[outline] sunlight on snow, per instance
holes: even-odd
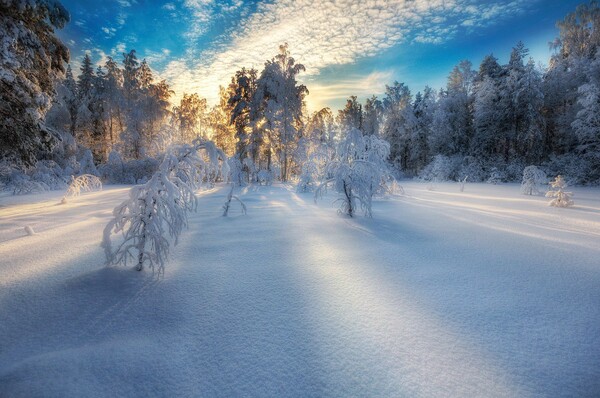
[[[378,275],[368,258],[361,254],[359,244],[349,251],[348,242],[340,243],[341,236],[336,235],[337,229],[325,220],[332,215],[320,214],[323,224],[321,228],[316,221],[312,226],[314,233],[309,233],[305,230],[295,238],[304,246],[312,248],[306,252],[308,272],[317,275],[318,285],[313,292],[321,299],[323,312],[320,318],[336,320],[343,331],[339,339],[340,350],[354,350],[385,353],[381,357],[388,358],[388,363],[376,365],[385,367],[383,379],[393,381],[395,390],[422,396],[468,396],[476,392],[469,389],[476,385],[480,394],[484,390],[487,396],[523,396],[507,374],[491,363],[490,359],[471,342],[467,341],[447,325],[437,320],[432,313],[415,301],[415,297],[407,286],[392,286],[383,275]],[[292,199],[296,205],[306,206],[305,202],[292,193]],[[318,236],[329,238],[325,240],[314,238]],[[330,229],[331,233],[323,232]]]

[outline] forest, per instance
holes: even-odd
[[[0,0],[0,397],[598,397],[600,383],[600,4],[595,0],[568,9],[566,0],[523,1],[501,0],[280,0],[158,1]],[[391,77],[364,84],[373,64],[384,72],[388,62],[410,63],[407,53],[434,49],[424,62],[439,65],[442,87],[428,87],[418,92]],[[206,64],[191,59],[199,42],[214,50],[231,34],[231,43]],[[534,59],[536,35],[549,24],[550,59]],[[472,57],[435,53],[470,45],[492,48],[468,52]],[[325,86],[313,73],[330,67],[337,73]],[[120,46],[133,32],[146,40]],[[193,91],[219,86],[218,97]],[[179,75],[167,74],[172,61]],[[354,49],[336,51],[341,42]],[[211,80],[205,87],[191,80]]]
[[[342,110],[322,109],[309,114],[304,103],[311,89],[298,82],[306,68],[293,57],[293,49],[283,42],[261,69],[241,68],[220,88],[218,104],[211,106],[196,93],[184,93],[177,104],[171,103],[175,95],[168,82],[159,78],[145,59],[140,60],[133,48],[119,59],[108,58],[104,65],[95,65],[86,53],[77,72],[71,69],[68,49],[54,33],[70,21],[68,12],[56,1],[3,1],[1,5],[0,101],[0,180],[4,190],[23,193],[65,188],[70,176],[89,173],[98,176],[106,183],[138,183],[147,181],[158,168],[168,148],[200,139],[213,141],[229,158],[232,179],[241,184],[262,181],[293,181],[310,191],[328,177],[326,163],[336,157],[336,149],[351,131],[357,130],[365,137],[376,137],[390,145],[385,167],[392,177],[440,181],[503,182],[520,181],[526,166],[536,165],[553,178],[561,173],[570,184],[595,185],[600,183],[600,39],[599,28],[600,8],[596,2],[580,5],[557,24],[559,35],[551,45],[554,52],[550,60],[532,60],[523,41],[515,44],[505,65],[490,53],[476,66],[469,60],[462,61],[449,72],[445,88],[428,88],[413,95],[408,85],[391,81],[382,97],[372,96],[362,103],[352,95]],[[545,67],[535,61],[549,62]]]

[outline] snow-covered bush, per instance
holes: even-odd
[[[386,161],[389,155],[390,148],[387,142],[374,136],[364,137],[359,129],[351,128],[338,147],[335,158],[326,164],[326,174],[331,177],[320,184],[315,193],[315,202],[326,190],[328,185],[332,185],[341,195],[339,199],[339,212],[353,217],[359,205],[367,217],[372,217],[372,199],[374,195],[384,193],[387,189],[386,184],[390,182],[390,175]]]
[[[521,185],[521,192],[526,195],[537,195],[540,193],[539,186],[547,183],[547,178],[545,173],[540,169],[536,166],[532,165],[526,167],[523,171],[523,175]]]
[[[116,150],[112,150],[109,154],[107,163],[99,166],[99,170],[100,174],[104,181],[110,183],[123,183],[125,179],[125,165],[120,154]]]
[[[474,182],[481,182],[486,180],[487,174],[484,167],[480,161],[476,158],[472,156],[465,156],[462,160],[459,168],[458,175],[458,180],[461,181],[468,176],[468,180]]]
[[[156,172],[160,163],[160,159],[148,158],[136,160],[123,161],[120,155],[117,151],[111,151],[107,163],[99,166],[99,174],[105,182],[113,184],[131,184],[142,183],[148,181],[152,175]]]
[[[546,193],[546,197],[553,198],[549,203],[549,206],[560,207],[568,207],[573,205],[574,203],[571,198],[573,194],[570,192],[563,191],[568,186],[561,175],[558,175],[554,181],[550,182],[551,189]]]
[[[312,192],[319,185],[319,181],[322,179],[328,159],[329,159],[327,147],[325,146],[321,146],[310,155],[308,159],[302,164],[300,177],[296,188],[298,192]]]
[[[40,193],[48,190],[48,186],[42,183],[32,180],[26,174],[21,174],[11,182],[12,187],[13,195],[23,195],[36,193]]]
[[[432,183],[446,181],[453,179],[456,177],[458,166],[458,159],[452,158],[440,154],[435,156],[431,162],[419,173],[419,177],[424,180]]]
[[[63,203],[66,202],[66,197],[72,197],[79,196],[83,192],[89,192],[98,190],[102,190],[102,184],[101,180],[97,177],[93,175],[89,174],[85,174],[77,177],[72,176],[71,181],[63,199]]]
[[[231,204],[232,198],[239,202],[241,207],[242,213],[243,214],[245,215],[247,213],[247,209],[245,204],[244,203],[238,196],[234,195],[233,196],[234,187],[235,189],[235,184],[231,183],[231,188],[228,194],[227,199],[223,206],[224,211],[222,216],[227,217],[231,206]]]
[[[493,167],[490,172],[489,176],[487,180],[487,183],[496,185],[497,184],[503,182],[503,181],[505,177],[505,173],[495,167]]]
[[[65,189],[69,177],[63,169],[55,162],[51,160],[42,160],[37,162],[35,166],[25,170],[14,167],[7,164],[3,164],[0,176],[0,180],[4,189],[11,190],[14,195],[20,195],[36,193],[52,190]]]
[[[31,179],[46,186],[46,190],[58,190],[66,188],[68,178],[65,174],[63,169],[55,162],[50,160],[37,161],[34,169],[32,170]]]
[[[300,193],[313,191],[317,183],[319,175],[317,165],[313,162],[309,160],[302,165],[301,172],[297,186],[296,191]]]
[[[93,155],[90,149],[85,150],[83,155],[79,162],[80,166],[79,173],[82,174],[90,174],[98,176],[99,174],[93,160]]]
[[[105,226],[102,244],[108,264],[127,264],[132,261],[137,264],[136,268],[141,271],[146,263],[151,269],[163,273],[171,242],[176,244],[180,233],[187,224],[188,212],[196,209],[197,201],[194,191],[203,182],[213,183],[215,179],[228,173],[227,159],[224,153],[209,141],[197,141],[192,145],[185,145],[174,148],[166,154],[158,170],[145,185],[133,187],[130,192],[129,198],[113,210],[114,218]],[[114,250],[112,238],[116,234],[121,234],[123,239]]]

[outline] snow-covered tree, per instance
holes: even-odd
[[[275,153],[280,166],[280,177],[282,181],[287,181],[291,174],[294,151],[302,121],[302,114],[304,98],[309,92],[304,85],[299,85],[296,79],[299,73],[305,70],[304,65],[296,63],[288,49],[288,44],[280,45],[280,53],[271,60],[266,62],[265,66],[257,83],[257,100],[259,104],[257,107],[263,116],[270,135],[268,139]]]
[[[363,118],[362,129],[365,135],[374,135],[379,136],[383,119],[383,104],[377,97],[373,95],[372,97],[366,99],[365,104],[363,108]]]
[[[470,153],[477,158],[487,161],[495,155],[499,146],[499,141],[498,132],[500,131],[502,122],[499,110],[499,106],[500,96],[498,82],[487,76],[477,83],[474,98],[474,107],[473,117],[474,133],[470,145]]]
[[[177,244],[178,237],[187,223],[188,213],[197,209],[197,200],[194,192],[197,186],[203,182],[212,182],[219,176],[227,175],[226,155],[210,141],[197,141],[192,145],[184,145],[174,148],[166,154],[159,169],[146,184],[133,187],[128,199],[114,209],[113,218],[104,229],[103,246],[108,264],[121,264],[126,265],[133,261],[137,270],[142,270],[145,264],[160,274],[164,269],[171,243]],[[113,250],[113,238],[114,234],[121,234],[123,239]],[[204,154],[198,152],[203,150]]]
[[[359,102],[356,96],[351,96],[346,102],[346,104],[344,108],[338,111],[337,121],[341,129],[342,130],[347,131],[351,129],[357,129],[362,131],[363,127],[363,117],[362,106]]]
[[[46,127],[44,117],[51,105],[51,100],[54,95],[54,83],[65,71],[65,65],[69,60],[69,50],[55,35],[54,29],[63,27],[69,20],[69,14],[59,1],[53,0],[28,1],[24,0],[0,0],[0,137],[0,159],[5,159],[28,166],[35,165],[38,152],[49,152],[57,142],[56,135]]]
[[[417,93],[413,106],[413,109],[416,121],[416,125],[414,129],[410,140],[412,144],[411,149],[410,164],[416,175],[429,163],[430,159],[429,136],[431,132],[433,117],[436,105],[435,100],[435,92],[429,87],[425,87],[423,94]]]
[[[389,174],[387,159],[389,155],[389,144],[373,135],[364,137],[360,130],[354,128],[347,132],[346,136],[339,145],[335,158],[326,164],[326,175],[331,177],[321,183],[315,192],[315,201],[320,198],[330,185],[342,195],[337,199],[340,203],[339,212],[353,217],[360,207],[366,216],[372,217],[372,197],[387,188],[387,184],[392,180]]]
[[[454,67],[448,77],[446,90],[441,90],[432,123],[432,133],[429,139],[429,144],[434,153],[447,156],[462,155],[468,149],[472,133],[472,117],[471,113],[472,103],[472,95],[476,73],[471,69],[472,65],[470,61],[464,60]]]
[[[523,171],[523,176],[521,184],[521,192],[526,195],[537,195],[540,193],[539,186],[547,183],[547,178],[545,173],[540,169],[536,166],[532,165],[526,167]]]
[[[243,68],[237,71],[233,77],[229,86],[229,94],[228,105],[230,109],[230,119],[229,123],[234,126],[235,130],[236,144],[236,152],[239,156],[241,162],[249,155],[256,164],[258,161],[259,151],[263,140],[259,133],[260,131],[254,128],[254,122],[258,115],[256,94],[257,88],[257,70]]]
[[[549,206],[560,207],[568,207],[573,205],[574,203],[571,197],[573,196],[572,192],[565,191],[567,184],[561,175],[559,175],[550,183],[551,189],[546,193],[546,197],[553,198],[549,203]]]
[[[220,86],[219,91],[219,101],[211,110],[208,117],[208,121],[212,134],[213,139],[216,145],[222,149],[230,157],[235,154],[236,140],[234,127],[230,124],[230,116],[233,108],[229,105],[229,92],[224,87]]]
[[[576,149],[579,154],[586,160],[589,165],[589,172],[586,178],[589,181],[600,182],[600,90],[596,82],[583,85],[579,89],[579,97],[578,101],[581,107],[572,125],[578,139],[579,144]]]
[[[206,138],[206,132],[201,129],[207,125],[207,104],[206,99],[200,98],[198,94],[188,94],[184,93],[179,105],[173,109],[174,117],[179,127],[181,142],[190,142],[199,137]]]
[[[94,163],[92,152],[89,150],[85,150],[82,157],[80,161],[80,168],[79,170],[80,174],[86,174],[99,175],[98,171]]]
[[[411,139],[417,126],[417,122],[411,102],[412,97],[410,91],[407,86],[403,83],[394,82],[392,86],[386,86],[386,95],[383,101],[384,113],[384,124],[382,137],[390,144],[390,162],[401,171],[409,171],[409,161],[411,157],[411,150],[412,146]]]

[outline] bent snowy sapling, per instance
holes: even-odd
[[[168,152],[158,170],[146,184],[132,188],[128,199],[113,210],[114,218],[105,226],[102,246],[105,251],[107,264],[119,264],[126,265],[132,261],[137,263],[136,270],[142,270],[145,264],[153,270],[157,269],[159,273],[163,272],[172,240],[176,245],[180,233],[187,224],[188,213],[197,209],[197,200],[194,192],[201,183],[213,184],[217,178],[228,175],[226,154],[209,141],[197,141],[192,145],[177,146]],[[123,240],[113,250],[112,237],[116,234],[122,234]]]

